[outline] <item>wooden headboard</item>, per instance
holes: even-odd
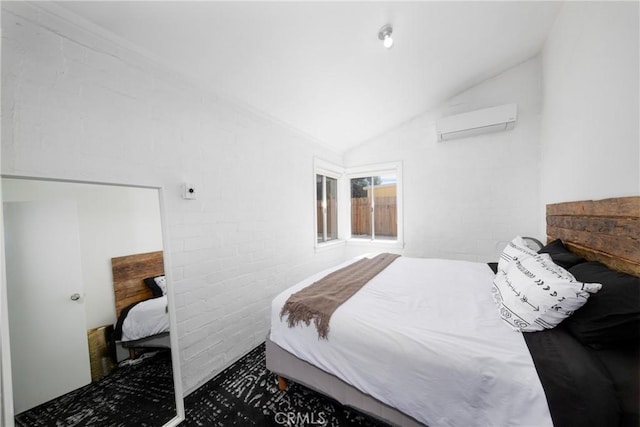
[[[133,303],[152,297],[150,289],[145,285],[143,279],[164,274],[163,251],[161,251],[111,258],[114,287],[116,316],[119,316],[122,309]]]
[[[551,204],[546,206],[547,229],[547,241],[560,238],[571,251],[591,261],[599,261],[613,269],[635,275],[640,277],[640,197],[633,196],[592,201],[582,201]]]

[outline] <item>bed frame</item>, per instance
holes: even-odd
[[[151,298],[153,296],[151,291],[144,283],[144,279],[164,274],[163,251],[157,251],[112,258],[111,259],[114,289],[116,314],[118,318],[123,309],[136,302]],[[154,348],[170,348],[169,333],[165,333],[121,344],[126,348],[139,348],[143,347]]]
[[[613,269],[640,276],[640,197],[625,197],[594,201],[586,201],[551,204],[547,205],[547,238],[549,242],[557,238],[561,238],[571,251],[591,261],[599,261]],[[424,426],[420,422],[362,392],[338,378],[298,358],[271,341],[267,335],[266,346],[266,360],[267,368],[278,376],[279,388],[286,389],[288,379],[328,396],[343,404],[396,426],[407,427]]]

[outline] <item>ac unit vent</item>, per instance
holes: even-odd
[[[517,118],[517,104],[507,104],[499,106],[477,110],[456,115],[441,118],[436,123],[437,136],[439,141],[444,141],[458,138],[462,138],[482,134],[509,130],[514,128]]]

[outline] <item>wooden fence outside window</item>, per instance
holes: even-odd
[[[395,195],[394,197],[378,197],[375,201],[375,232],[376,236],[387,237],[397,237],[397,203]],[[351,234],[354,236],[371,236],[371,208],[369,198],[351,198]],[[322,201],[317,201],[317,229],[320,237],[322,231]],[[333,220],[331,215],[327,215],[327,230],[334,230]],[[327,211],[331,212],[331,202],[327,200]]]

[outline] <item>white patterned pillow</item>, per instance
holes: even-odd
[[[529,248],[523,238],[517,235],[504,249],[501,254],[498,264],[498,271],[506,271],[507,267],[513,260],[517,259],[521,260],[527,257],[533,256],[537,254],[533,249]]]
[[[166,284],[166,279],[164,275],[156,277],[155,276],[154,280],[157,285],[160,289],[162,293],[162,295],[166,295],[167,291]]]
[[[545,254],[536,255],[517,259],[509,263],[505,271],[499,270],[494,280],[492,292],[501,317],[516,330],[527,332],[539,331],[553,328],[587,302],[588,296],[601,290],[602,284],[577,282],[573,276],[567,271],[553,263],[549,255]]]

